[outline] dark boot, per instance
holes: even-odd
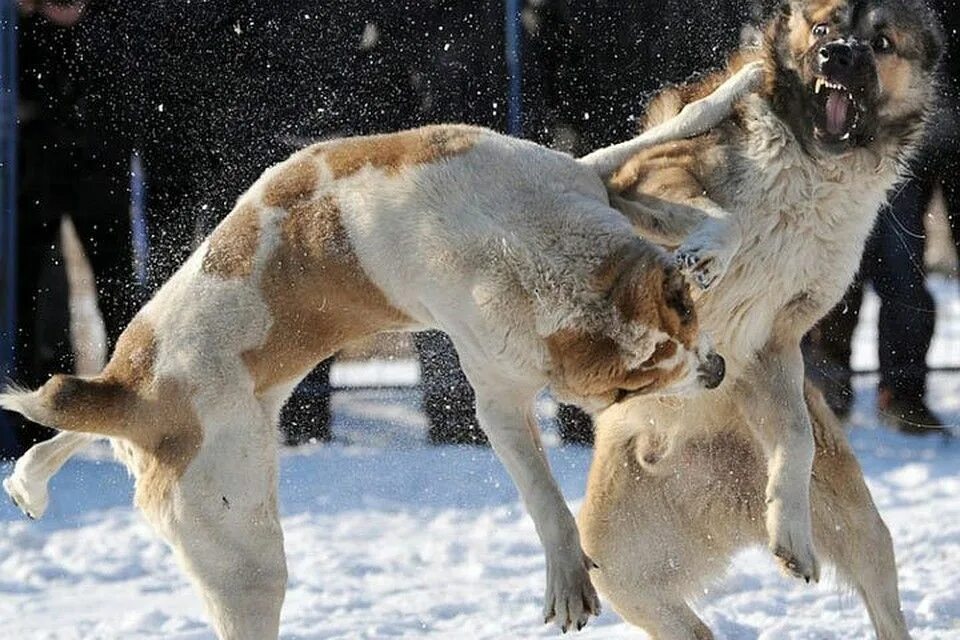
[[[881,420],[905,434],[914,435],[929,435],[946,433],[943,423],[929,408],[925,403],[922,397],[911,394],[899,394],[889,387],[880,387],[878,391],[877,408]]]

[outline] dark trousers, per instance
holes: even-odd
[[[139,306],[140,292],[133,278],[128,175],[129,154],[91,142],[78,132],[42,122],[24,124],[20,132],[20,191],[18,195],[18,241],[17,332],[15,372],[17,382],[29,387],[41,386],[53,373],[73,371],[74,358],[70,337],[68,288],[59,237],[62,216],[70,215],[93,270],[100,310],[103,317],[110,349]],[[21,447],[25,448],[50,435],[50,430],[12,415],[11,422],[20,426],[17,433]]]

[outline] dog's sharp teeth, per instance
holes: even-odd
[[[826,84],[824,80],[820,78],[819,77],[816,81],[815,88],[815,93],[818,94],[820,93],[824,85]]]
[[[851,134],[849,133],[851,132],[846,132],[841,138],[841,140],[845,141],[849,139]]]

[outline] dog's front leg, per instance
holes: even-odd
[[[812,427],[803,392],[803,362],[798,340],[787,344],[770,344],[759,352],[743,377],[739,380],[737,389],[744,418],[760,439],[768,460],[766,495],[767,510],[766,519],[769,546],[788,573],[806,580],[819,581],[819,566],[813,545],[809,492],[814,450]]]
[[[478,418],[495,451],[512,477],[527,509],[534,522],[545,551],[547,580],[544,608],[544,622],[555,620],[564,632],[571,628],[581,629],[592,615],[598,615],[600,611],[599,599],[589,577],[592,563],[582,550],[576,523],[552,475],[540,441],[539,432],[533,413],[535,390],[523,392],[500,385],[487,385],[470,376],[476,390]]]

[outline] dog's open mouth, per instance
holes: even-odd
[[[839,143],[848,142],[856,133],[861,124],[865,110],[855,97],[854,91],[839,83],[822,78],[817,78],[815,82],[814,91],[817,110],[814,126],[814,134],[819,141],[830,143]]]

